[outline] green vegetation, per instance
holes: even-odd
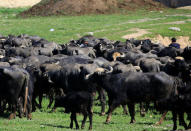
[[[166,119],[161,126],[153,126],[159,119],[161,115],[159,114],[156,115],[149,111],[146,115],[145,117],[141,117],[139,113],[139,109],[137,105],[136,122],[135,124],[129,124],[130,120],[130,116],[128,115],[123,115],[122,111],[123,112],[121,107],[114,111],[111,122],[110,124],[105,124],[106,116],[99,116],[100,108],[100,106],[94,106],[93,108],[94,112],[93,119],[93,130],[98,131],[144,131],[142,130],[149,131],[162,131],[172,130],[173,123],[171,119],[171,117],[172,117],[170,112],[168,113]],[[43,103],[44,101],[43,108],[40,110],[35,111],[37,112],[32,113],[33,117],[32,120],[28,120],[25,118],[21,119],[17,117],[16,119],[10,121],[5,118],[1,118],[0,116],[0,130],[5,131],[5,130],[10,131],[39,131],[43,130],[48,131],[60,131],[62,130],[67,131],[65,130],[70,131],[71,129],[69,128],[70,120],[70,116],[69,114],[65,114],[63,108],[58,108],[56,112],[52,113],[50,113],[51,109],[47,109],[48,101],[47,99],[43,100]],[[83,118],[82,115],[78,115],[77,118],[80,125]],[[86,125],[84,130],[88,130],[89,124],[89,119],[87,119]],[[178,127],[178,129],[183,129],[183,127]],[[98,102],[94,102],[95,104]],[[75,130],[75,126],[74,124],[74,128]]]
[[[165,9],[162,13],[159,11],[148,11],[146,10],[130,11],[125,14],[101,15],[79,16],[60,16],[42,17],[20,18],[15,15],[26,9],[0,9],[0,34],[7,35],[12,34],[17,35],[22,34],[37,35],[46,39],[50,41],[54,41],[60,43],[65,43],[72,39],[77,39],[81,36],[85,35],[88,32],[94,32],[95,37],[106,37],[113,40],[123,40],[121,37],[125,35],[131,33],[127,30],[134,28],[147,29],[152,33],[145,36],[153,37],[158,34],[165,36],[189,36],[191,39],[191,31],[190,33],[191,25],[190,16],[185,16],[191,14],[191,11],[187,10]],[[186,24],[175,24],[177,25],[169,24],[163,24],[169,22],[174,22],[177,21],[186,21]],[[178,27],[182,30],[179,32],[169,30],[168,28],[173,26]],[[52,28],[56,30],[52,32],[49,31]]]

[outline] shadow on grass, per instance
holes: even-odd
[[[46,126],[58,128],[63,128],[70,129],[70,127],[61,125],[57,125],[49,124],[41,124],[41,126]]]
[[[10,113],[1,113],[0,116],[0,118],[7,118],[8,120]]]
[[[97,115],[100,115],[100,112],[98,112],[94,111],[93,113]],[[104,114],[103,116],[105,116]]]
[[[100,116],[101,117],[106,117],[108,115],[107,111],[104,115],[100,115],[101,113],[97,111],[94,111],[93,113]],[[120,113],[122,112],[116,113],[118,112],[114,112],[111,114],[115,116],[116,115],[121,115],[128,116],[128,114]]]

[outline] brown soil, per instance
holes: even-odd
[[[191,10],[191,6],[186,6],[184,7],[177,8],[180,9]]]
[[[165,7],[161,4],[157,2],[153,2],[152,0],[43,0],[38,4],[33,6],[33,7],[26,11],[22,13],[21,12],[21,16],[40,16],[59,15],[75,15],[94,14],[101,14],[112,13],[116,13],[122,10],[133,10],[143,8],[143,7],[150,10],[158,10],[163,8]]]
[[[138,38],[146,34],[149,34],[151,32],[148,32],[148,30],[136,28],[134,28],[127,31],[136,31],[136,33],[128,34],[124,36],[121,37],[124,39],[137,38]]]
[[[177,43],[179,43],[181,47],[181,48],[185,48],[187,46],[191,46],[191,41],[190,41],[188,36],[180,36],[175,38],[177,38]],[[166,46],[168,46],[171,42],[171,38],[169,37],[164,37],[160,35],[157,36],[151,40],[154,42],[160,43]]]

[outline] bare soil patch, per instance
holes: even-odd
[[[35,15],[40,16],[59,15],[75,15],[94,14],[99,14],[116,13],[123,9],[128,10],[134,10],[139,9],[143,7],[148,9],[151,10],[162,10],[160,9],[165,7],[161,4],[157,2],[153,2],[152,0],[42,0],[39,4],[35,5],[31,8],[28,10],[22,13],[21,12],[21,16],[33,16]]]
[[[178,9],[182,9],[191,10],[191,6],[183,6],[185,7],[176,8]]]
[[[124,35],[126,36],[122,36],[122,38],[127,39],[133,38],[137,38],[142,36],[146,34],[149,34],[150,32],[148,30],[136,28],[134,28],[127,31],[135,31],[135,33]]]
[[[160,35],[156,36],[155,38],[151,38],[153,42],[158,43],[160,43],[166,46],[168,46],[171,42],[171,38],[169,37],[164,37]],[[191,46],[191,42],[188,36],[178,36],[180,37],[176,37],[177,41],[177,43],[179,43],[181,47],[181,48],[185,48],[187,46]]]
[[[40,2],[42,0],[0,0],[0,7],[9,8],[14,8],[23,7],[27,7],[32,6]]]

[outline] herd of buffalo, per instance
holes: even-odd
[[[17,113],[21,117],[25,116],[29,119],[33,118],[30,113],[43,106],[41,105],[44,94],[49,98],[49,109],[54,101],[52,111],[56,110],[56,107],[64,107],[66,113],[71,113],[71,119],[70,128],[73,128],[73,120],[78,130],[79,126],[76,117],[76,113],[82,113],[84,117],[80,128],[84,128],[87,117],[89,117],[90,124],[89,129],[92,129],[93,102],[96,91],[101,104],[101,115],[105,115],[106,97],[107,94],[109,108],[107,114],[106,124],[111,121],[112,112],[119,106],[123,107],[125,113],[127,113],[126,104],[131,118],[131,123],[135,123],[135,104],[140,103],[140,112],[143,116],[145,112],[144,107],[149,108],[149,104],[152,103],[157,111],[163,112],[162,121],[167,111],[172,111],[173,130],[177,130],[177,118],[179,118],[179,123],[186,129],[191,129],[191,48],[187,47],[183,49],[177,49],[173,47],[166,47],[161,44],[152,43],[149,39],[141,40],[129,39],[124,42],[118,41],[113,41],[103,38],[96,38],[90,35],[85,36],[77,40],[72,40],[66,44],[60,45],[46,40],[37,36],[22,35],[18,36],[9,35],[7,37],[0,35],[0,116],[6,112],[10,112],[9,120],[15,118]],[[184,119],[184,113],[187,113],[189,123],[187,124]]]

